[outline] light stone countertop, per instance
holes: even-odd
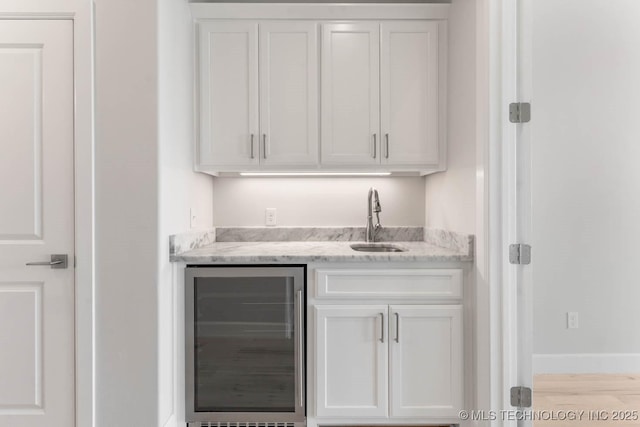
[[[474,260],[472,253],[448,249],[421,241],[397,242],[388,242],[406,249],[406,252],[359,252],[350,248],[350,244],[363,242],[343,241],[278,241],[274,242],[215,242],[199,248],[170,255],[170,260],[174,262],[183,262],[191,264],[278,263],[353,262],[466,262]]]

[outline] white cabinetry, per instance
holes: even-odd
[[[394,21],[381,23],[380,65],[381,87],[381,162],[389,166],[420,167],[428,169],[445,169],[445,137],[446,119],[444,114],[445,108],[446,50],[445,46],[446,32],[446,21],[431,20],[433,21]]]
[[[318,398],[319,404],[317,408],[319,416],[375,417],[387,417],[388,375],[387,327],[388,307],[383,305],[363,306],[316,306],[318,328],[317,333],[318,347],[316,351],[318,362]]]
[[[456,416],[462,407],[462,375],[463,357],[462,334],[462,305],[391,305],[390,310],[390,338],[389,342],[390,364],[390,416],[397,417]]]
[[[318,92],[317,25],[312,22],[270,22],[260,23],[260,126],[262,142],[261,163],[265,165],[300,166],[316,165],[318,158]]]
[[[461,269],[335,270],[318,269],[315,273],[315,343],[316,365],[315,416],[327,419],[386,418],[390,420],[423,419],[455,419],[463,406],[463,374],[462,273]],[[390,304],[370,304],[376,300],[393,302]],[[373,290],[366,287],[368,282],[373,286]]]
[[[204,4],[192,3],[197,32],[197,137],[195,170],[213,174],[249,171],[284,172],[392,172],[423,174],[446,170],[446,97],[448,5],[393,5],[393,12],[385,5],[361,5],[351,8],[333,4],[260,5]]]
[[[446,150],[445,144],[446,30],[446,20],[407,21],[327,23],[322,26],[322,164],[342,166],[378,165],[385,170],[444,170]]]
[[[357,22],[352,23],[334,23],[324,24],[322,30],[322,152],[322,165],[374,165],[380,163],[379,146],[380,119],[379,100],[379,24],[375,22]]]
[[[241,20],[227,21],[204,20],[198,23],[199,39],[198,69],[199,129],[196,168],[212,172],[223,171],[253,170],[260,166],[293,166],[316,165],[318,156],[318,137],[317,30],[314,22],[258,22]]]
[[[255,145],[259,130],[258,101],[258,24],[254,22],[200,22],[199,27],[199,85],[198,89],[200,106],[197,163],[199,167],[216,167],[257,165],[259,160]]]

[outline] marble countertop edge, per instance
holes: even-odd
[[[471,254],[444,248],[424,242],[393,242],[393,244],[405,248],[406,252],[360,252],[352,250],[349,244],[356,243],[347,241],[321,242],[220,242],[192,250],[170,256],[171,262],[182,262],[191,264],[258,263],[301,263],[342,262],[469,262],[474,260]]]

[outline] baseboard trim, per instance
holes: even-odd
[[[569,374],[592,373],[640,373],[640,354],[625,353],[623,354],[533,354],[533,374],[557,374],[564,373]]]

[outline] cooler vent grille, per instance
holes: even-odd
[[[251,423],[229,422],[200,422],[198,427],[296,427],[296,423],[286,422],[257,422]],[[193,423],[197,426],[199,423]]]

